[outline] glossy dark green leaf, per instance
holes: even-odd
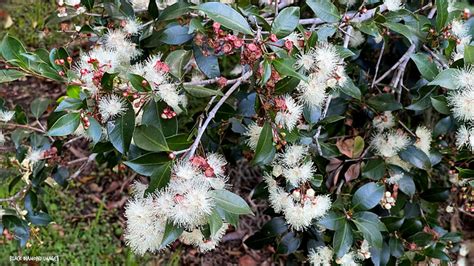
[[[427,84],[432,86],[436,85],[449,89],[456,89],[457,85],[456,84],[455,78],[458,70],[450,68],[451,69],[446,69],[442,71],[436,76],[434,80]]]
[[[285,58],[287,59],[281,58],[279,58],[272,61],[274,67],[275,67],[276,71],[283,75],[297,78],[303,81],[307,81],[308,80],[307,76],[301,74],[296,71],[294,66],[296,61],[295,59],[291,58]]]
[[[210,192],[217,206],[231,213],[238,214],[252,214],[251,210],[247,203],[239,196],[229,191],[225,190],[214,190]]]
[[[157,167],[164,164],[170,160],[167,154],[163,153],[150,153],[143,155],[124,162],[124,164],[133,169],[137,173],[145,176],[149,176],[153,175]]]
[[[437,13],[436,16],[436,27],[437,31],[441,31],[446,24],[446,23],[448,19],[448,0],[436,0]]]
[[[279,38],[285,37],[294,31],[297,26],[299,22],[300,14],[300,7],[287,7],[282,10],[275,19],[272,24],[271,32],[275,34]]]
[[[361,98],[361,92],[359,88],[355,85],[351,79],[348,79],[340,89],[343,93],[353,98],[360,100]]]
[[[107,122],[107,130],[110,141],[117,150],[122,154],[128,152],[131,143],[135,128],[135,113],[131,103],[127,102],[127,109],[124,114],[119,116],[115,120]]]
[[[151,87],[149,83],[142,77],[140,75],[132,74],[134,73],[129,73],[128,76],[128,78],[134,89],[141,92],[147,91],[151,91]],[[144,82],[145,81],[147,82]]]
[[[389,241],[390,252],[393,257],[400,258],[404,253],[404,248],[402,243],[400,239],[393,237],[391,237]]]
[[[178,18],[182,16],[190,10],[190,5],[185,1],[178,1],[178,2],[172,5],[165,8],[160,14],[158,18],[159,22],[160,21],[170,20]]]
[[[90,123],[90,125],[86,131],[88,136],[91,138],[93,144],[96,144],[101,140],[103,131],[102,132],[102,127],[99,123],[95,118],[89,116],[88,118]]]
[[[431,103],[435,110],[442,114],[449,115],[451,112],[449,107],[448,106],[447,100],[445,96],[443,95],[440,95],[436,96],[431,96]]]
[[[418,69],[421,74],[426,80],[431,81],[435,79],[439,72],[436,65],[433,61],[433,59],[426,54],[424,53],[418,52],[420,53],[413,54],[412,53],[411,58],[415,63]]]
[[[387,217],[382,217],[381,220],[385,225],[389,232],[392,232],[397,230],[401,227],[404,222],[405,218],[404,217],[386,216]]]
[[[294,232],[290,231],[283,235],[283,236],[277,247],[277,253],[282,254],[290,254],[294,252],[298,249],[301,244],[302,240],[302,237]]]
[[[399,155],[401,159],[405,161],[410,163],[416,167],[422,169],[427,170],[431,168],[431,163],[429,158],[425,153],[414,146],[410,145],[405,149],[399,152]]]
[[[384,186],[381,186],[375,183],[371,182],[364,185],[357,190],[354,194],[352,200],[353,209],[358,210],[367,210],[371,209],[377,205],[378,205],[384,194],[385,190]]]
[[[367,102],[371,107],[380,112],[385,111],[393,111],[398,110],[402,108],[402,105],[397,101],[396,100],[393,94],[387,93],[383,93],[385,94],[380,94],[369,98]]]
[[[220,90],[216,90],[207,88],[202,86],[197,86],[185,85],[184,88],[186,92],[192,96],[199,98],[206,98],[218,95],[218,96],[222,96],[223,94]]]
[[[245,240],[245,244],[249,247],[253,249],[261,249],[266,245],[274,243],[276,237],[288,231],[288,227],[284,218],[280,217],[273,217],[270,221],[263,225],[261,229],[253,235]]]
[[[464,64],[467,66],[474,64],[474,46],[470,45],[465,45],[464,48]]]
[[[162,101],[158,101],[150,100],[145,106],[143,110],[142,121],[141,121],[143,125],[147,125],[156,127],[162,131],[165,137],[168,137],[176,135],[178,131],[177,117],[169,119],[162,119],[161,115],[166,107],[166,104]]]
[[[399,188],[402,192],[411,197],[416,193],[416,187],[412,177],[407,175],[403,175],[405,176],[398,181]]]
[[[213,78],[221,76],[220,72],[219,63],[217,58],[213,53],[212,51],[209,51],[210,54],[206,56],[202,53],[201,47],[193,46],[194,57],[199,68],[208,78]]]
[[[48,131],[48,135],[51,136],[63,136],[71,134],[76,130],[79,125],[80,121],[80,114],[78,113],[69,113],[62,116],[58,119],[55,122]]]
[[[353,243],[353,236],[352,229],[349,223],[345,220],[339,220],[336,226],[336,230],[333,239],[333,246],[336,257],[340,258],[341,257],[348,253]]]
[[[171,175],[172,162],[167,162],[157,167],[156,168],[154,172],[150,177],[150,182],[147,189],[145,190],[145,194],[147,194],[152,193],[165,187],[168,185]]]
[[[23,77],[27,75],[22,72],[17,70],[11,69],[1,69],[0,72],[0,83],[5,83],[9,82],[14,81]]]
[[[187,42],[193,38],[193,35],[188,33],[189,29],[187,26],[175,25],[164,30],[160,35],[159,40],[164,43],[166,44],[173,45],[179,45],[183,44]]]
[[[268,162],[272,160],[274,155],[273,136],[273,131],[271,125],[267,122],[266,122],[263,127],[261,132],[259,138],[255,152],[255,155],[253,161],[256,164],[263,164]]]
[[[177,50],[172,52],[166,57],[165,63],[169,66],[170,70],[170,73],[176,77],[176,78],[180,79],[183,77],[184,71],[184,67],[189,63],[192,56],[192,51],[181,50]]]
[[[312,10],[316,15],[317,17],[326,22],[330,23],[334,23],[339,21],[341,17],[336,6],[330,1],[328,0],[310,0],[306,1],[306,3]]]
[[[253,33],[248,23],[244,17],[239,13],[235,10],[229,6],[218,2],[208,2],[210,3],[205,3],[198,6],[198,9],[202,11],[210,18],[216,22],[220,23],[223,26],[229,29],[244,33],[246,34],[253,35]]]
[[[447,200],[449,198],[450,194],[450,188],[438,187],[436,188],[432,188],[427,190],[420,194],[421,198],[431,202],[443,202]]]
[[[221,229],[223,224],[222,219],[215,209],[211,213],[208,218],[208,222],[210,229],[211,236],[215,236],[216,233]]]
[[[169,137],[166,138],[166,141],[170,150],[175,151],[183,150],[191,146],[192,142],[192,140],[188,139],[188,135],[186,134],[180,134],[176,135]]]
[[[49,99],[41,98],[37,98],[31,103],[30,108],[32,113],[35,118],[39,118],[46,110],[50,102],[50,100]]]
[[[160,246],[160,249],[166,247],[179,238],[180,235],[182,234],[184,230],[174,225],[172,222],[168,221],[166,224],[164,233],[163,234],[163,239]]]
[[[94,0],[81,0],[81,5],[83,5],[87,10],[91,10],[94,6]]]
[[[167,144],[166,139],[161,129],[153,126],[148,125],[143,125],[136,127],[133,135],[133,139],[136,146],[147,151],[157,152],[168,151],[170,150]]]
[[[362,176],[373,180],[380,180],[385,174],[386,170],[385,163],[383,160],[379,159],[374,159],[372,160],[368,160],[362,169]]]
[[[329,211],[326,215],[317,221],[317,224],[321,226],[330,230],[336,230],[336,228],[339,222],[346,219],[344,215],[333,211]]]
[[[12,65],[17,66],[23,67],[27,67],[27,62],[25,58],[20,54],[22,54],[26,53],[26,50],[21,42],[17,39],[7,34],[6,34],[0,44],[0,55]]]

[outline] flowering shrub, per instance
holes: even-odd
[[[226,160],[247,159],[262,168],[263,182],[254,189],[253,197],[267,200],[272,219],[259,231],[245,240],[247,247],[258,249],[271,244],[277,254],[304,254],[293,258],[316,265],[354,265],[369,261],[376,265],[407,264],[427,260],[434,262],[455,260],[461,236],[437,217],[460,212],[470,214],[473,210],[467,197],[460,203],[449,197],[451,192],[470,191],[473,179],[472,163],[474,148],[474,46],[470,45],[473,31],[470,6],[449,0],[404,2],[396,0],[362,2],[344,0],[333,2],[326,0],[262,2],[257,5],[228,1],[201,3],[197,1],[78,1],[60,1],[53,20],[82,16],[89,17],[88,24],[74,26],[75,37],[88,39],[92,44],[75,59],[63,48],[28,52],[18,40],[8,35],[2,40],[0,51],[8,66],[0,72],[0,81],[9,82],[27,75],[45,77],[67,85],[67,94],[60,98],[45,127],[38,121],[50,102],[35,100],[32,105],[33,126],[22,109],[0,111],[0,118],[5,128],[0,143],[14,142],[17,153],[12,163],[26,187],[4,202],[11,203],[2,212],[2,223],[24,242],[28,235],[28,223],[48,224],[47,210],[36,199],[50,176],[60,184],[68,177],[67,163],[57,158],[69,135],[90,140],[92,154],[87,161],[95,159],[110,166],[122,163],[140,175],[149,177],[149,184],[135,183],[125,214],[127,221],[125,241],[138,255],[165,249],[177,240],[205,252],[214,249],[230,226],[236,226],[240,215],[252,214],[251,207],[226,184]]]

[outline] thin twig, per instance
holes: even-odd
[[[202,137],[210,122],[213,119],[217,112],[224,103],[233,93],[240,85],[242,81],[246,80],[252,75],[252,71],[248,71],[248,72],[242,75],[224,95],[217,103],[209,113],[206,119],[203,124],[199,126],[198,131],[198,133],[195,140],[192,145],[191,144],[190,150],[186,157],[190,158],[194,155]]]
[[[441,64],[443,68],[449,68],[449,66],[440,58],[428,47],[425,45],[423,45],[423,49],[428,52],[431,56]]]
[[[387,5],[383,4],[375,8],[369,10],[365,13],[358,16],[354,16],[357,15],[358,11],[351,11],[346,13],[342,15],[343,19],[345,17],[349,17],[349,18],[353,17],[353,19],[351,19],[351,22],[357,23],[365,21],[371,19],[376,13],[376,11],[383,12],[388,9],[387,8],[386,6]],[[324,21],[319,18],[310,18],[308,19],[300,19],[299,22],[302,25],[308,25],[312,24],[317,25],[325,23],[325,21]]]
[[[379,69],[380,63],[381,63],[381,59],[382,59],[385,47],[385,40],[384,42],[383,40],[382,45],[379,57],[376,65],[375,72],[373,80],[376,80]],[[371,87],[372,89],[375,85],[375,82],[372,82]]]
[[[11,127],[27,129],[31,130],[45,134],[47,132],[39,128],[33,127],[29,125],[16,124],[12,123],[6,123],[6,126],[10,126]]]

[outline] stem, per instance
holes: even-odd
[[[194,155],[202,137],[210,122],[213,119],[217,112],[224,103],[233,93],[240,85],[242,81],[246,80],[252,75],[252,71],[248,71],[248,72],[244,74],[239,78],[236,81],[233,85],[224,95],[217,103],[209,113],[206,119],[203,124],[199,126],[198,133],[195,140],[190,148],[190,150],[186,157],[190,158]]]

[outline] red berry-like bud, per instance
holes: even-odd
[[[56,65],[60,65],[60,63],[59,59],[55,59],[54,62]]]
[[[64,59],[59,59],[59,64],[62,65],[66,62],[65,61]]]
[[[67,57],[67,61],[70,65],[73,61],[72,57]]]
[[[168,157],[171,159],[175,159],[176,158],[176,154],[173,152],[172,152],[168,154]]]
[[[204,173],[206,177],[212,177],[216,174],[214,174],[214,170],[210,167],[208,167],[205,171],[205,173]]]
[[[60,71],[57,73],[61,76],[65,76],[65,75],[64,71]]]
[[[275,34],[271,34],[270,36],[270,40],[273,42],[277,42],[278,40],[277,36]]]
[[[148,86],[148,82],[146,80],[142,80],[141,85],[143,86],[141,87],[145,87]]]
[[[222,88],[226,86],[227,84],[227,79],[224,77],[220,77],[217,82],[218,86]]]
[[[289,40],[286,40],[284,44],[286,49],[289,51],[291,51],[293,48],[293,42]]]

